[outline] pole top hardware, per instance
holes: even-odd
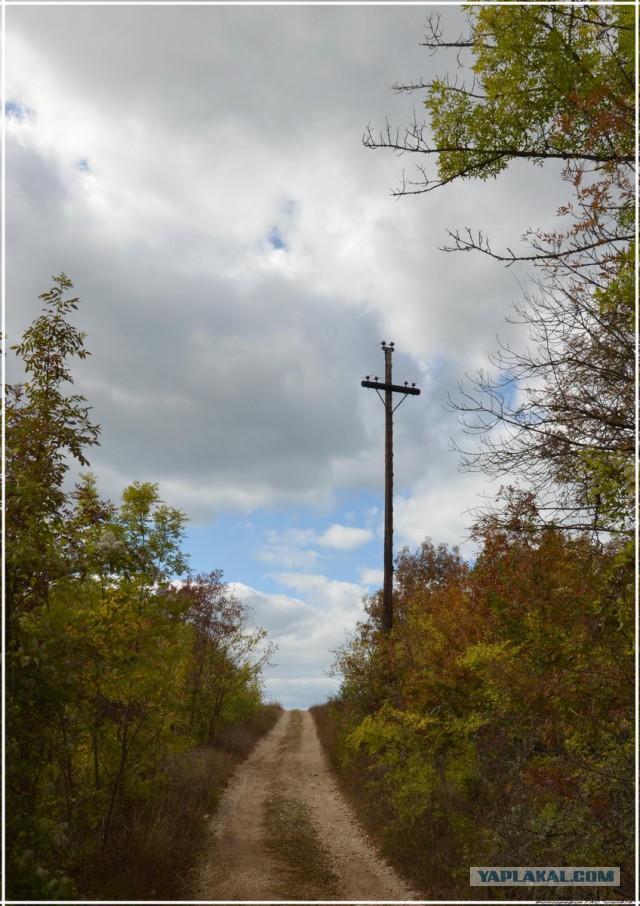
[[[367,388],[386,391],[388,390],[394,392],[401,393],[404,395],[420,395],[421,391],[415,385],[409,386],[405,382],[405,385],[388,384],[388,383],[379,381],[377,375],[374,380],[366,379],[361,381],[361,386]]]

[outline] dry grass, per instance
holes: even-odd
[[[283,871],[282,896],[288,900],[316,900],[337,898],[339,892],[338,879],[331,867],[330,861],[320,841],[316,830],[311,821],[307,810],[302,803],[275,791],[265,802],[264,825],[269,849],[278,860]]]
[[[254,718],[241,725],[227,727],[218,736],[214,745],[197,747],[175,757],[166,768],[164,787],[151,802],[132,806],[116,828],[108,847],[92,865],[87,865],[83,871],[78,886],[90,899],[129,900],[183,899],[189,883],[189,874],[194,868],[205,837],[207,819],[216,806],[223,791],[237,767],[250,753],[259,739],[273,727],[282,710],[277,704],[264,707]]]
[[[294,751],[300,747],[302,740],[302,726],[303,728],[302,713],[298,710],[292,710],[286,733],[279,744],[280,751]]]

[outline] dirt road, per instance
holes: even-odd
[[[418,898],[378,855],[364,837],[330,773],[309,711],[284,712],[274,729],[262,740],[231,782],[210,825],[210,842],[193,890],[193,899],[206,900],[409,900]]]

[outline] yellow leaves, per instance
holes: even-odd
[[[506,533],[488,527],[482,552],[473,569],[461,576],[456,569],[438,570],[432,547],[414,555],[402,554],[396,573],[399,613],[391,640],[381,645],[379,654],[357,671],[345,656],[349,694],[341,704],[341,718],[351,772],[366,772],[367,785],[389,821],[388,836],[413,838],[419,825],[430,850],[444,837],[457,842],[452,864],[463,864],[481,854],[488,865],[508,853],[512,863],[549,859],[549,846],[560,847],[567,865],[579,850],[596,859],[613,850],[628,862],[633,812],[631,794],[633,743],[632,677],[633,547],[616,544],[604,549],[585,537],[554,530]],[[438,828],[431,834],[424,832],[431,819]],[[372,640],[370,625],[362,637]]]
[[[461,750],[454,754],[447,761],[444,772],[446,780],[452,784],[457,791],[464,792],[471,783],[475,782],[478,778],[478,765],[476,749],[472,743],[467,742]]]
[[[393,720],[393,710],[388,706],[384,706],[374,715],[367,715],[350,735],[347,741],[347,751],[355,752],[365,746],[371,754],[377,754],[386,749],[389,745],[399,743],[401,736],[399,723]]]
[[[415,713],[404,712],[386,704],[375,714],[366,716],[346,740],[346,760],[356,758],[364,748],[371,760],[371,766],[378,774],[380,767],[384,768],[384,783],[386,792],[390,797],[398,814],[404,820],[411,822],[421,819],[428,808],[439,782],[436,769],[418,738],[430,725],[438,723]]]
[[[510,640],[501,640],[503,641],[481,642],[468,647],[459,659],[459,663],[472,669],[480,670],[499,664],[505,665],[516,660],[520,646],[516,645]]]

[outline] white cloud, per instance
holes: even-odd
[[[263,544],[257,550],[255,555],[258,560],[264,563],[286,569],[309,569],[315,567],[321,557],[320,553],[309,546],[315,543],[315,531],[308,529],[288,529],[284,531],[271,530],[267,532]]]
[[[276,640],[282,634],[289,634],[302,625],[306,625],[314,618],[314,612],[311,606],[302,600],[279,594],[266,594],[242,583],[229,583],[229,589],[242,601],[250,607],[253,612],[253,618],[256,624],[268,630],[271,637]]]
[[[316,567],[319,563],[328,559],[332,551],[347,552],[357,549],[373,538],[373,532],[369,529],[364,529],[335,523],[322,533],[310,528],[289,528],[282,530],[268,530],[255,552],[256,559],[263,563],[278,567],[283,570],[306,572]],[[320,552],[317,547],[324,548]]]
[[[456,479],[445,482],[439,485],[427,480],[418,483],[413,487],[410,495],[398,497],[394,505],[394,524],[398,543],[414,548],[418,547],[426,537],[430,537],[434,544],[444,543],[450,546],[458,545],[464,557],[474,557],[475,547],[470,538],[469,528],[474,520],[472,510],[482,505],[484,495],[490,495],[496,489],[482,477],[475,474],[457,474]]]
[[[318,539],[318,544],[324,547],[334,548],[340,550],[353,550],[367,543],[374,536],[371,530],[336,524],[332,524]]]
[[[382,587],[384,579],[384,570],[372,568],[360,568],[360,580],[362,584],[371,587]]]
[[[268,630],[270,638],[278,644],[278,650],[274,657],[275,666],[265,672],[266,697],[279,700],[285,707],[308,707],[312,704],[321,702],[338,690],[339,678],[330,675],[333,658],[332,652],[344,642],[347,634],[363,616],[362,599],[367,590],[363,585],[332,580],[322,575],[299,573],[282,573],[275,576],[282,585],[303,595],[304,599],[278,594],[266,594],[240,583],[231,583],[230,587],[240,599],[252,608],[256,624]]]

